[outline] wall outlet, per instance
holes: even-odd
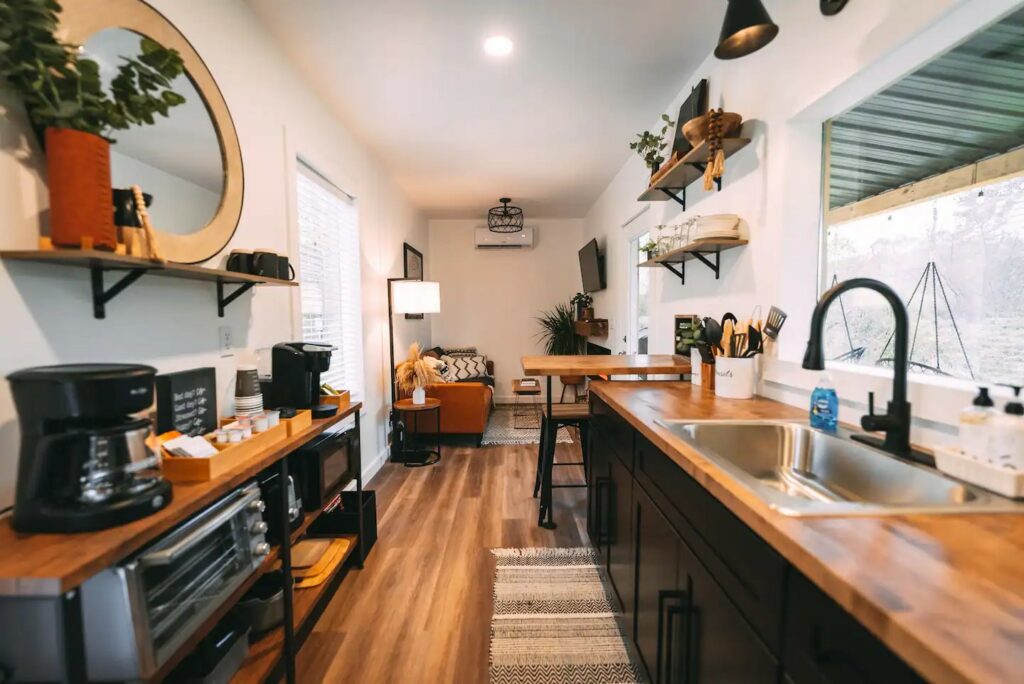
[[[233,333],[231,326],[219,326],[219,341],[220,357],[229,357],[234,355]]]

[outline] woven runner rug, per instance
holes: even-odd
[[[481,442],[484,445],[510,445],[533,444],[539,443],[540,423],[540,410],[539,405],[519,405],[518,410],[519,416],[514,418],[513,413],[513,405],[503,404],[496,406],[491,414]],[[568,429],[561,429],[558,434],[557,443],[572,443],[575,432]]]
[[[642,671],[632,658],[616,622],[616,608],[601,578],[596,553],[588,548],[523,548],[493,550],[497,563],[494,587],[494,613],[491,626],[490,677],[492,684],[572,683],[589,684],[643,682]]]

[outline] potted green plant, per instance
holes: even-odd
[[[577,355],[583,353],[584,349],[585,338],[577,334],[575,330],[572,305],[559,302],[552,311],[544,312],[536,320],[541,324],[541,332],[537,335],[544,345],[547,355]],[[583,380],[582,376],[559,376],[563,385],[570,384],[579,384]]]
[[[589,293],[581,292],[577,292],[571,300],[570,304],[575,307],[577,320],[588,320],[592,318],[593,311],[590,307],[593,302],[593,298]],[[590,315],[587,314],[589,309]]]
[[[666,134],[676,124],[664,113],[661,118],[664,123],[659,136],[647,130],[637,134],[637,140],[629,144],[630,149],[634,150],[644,161],[653,176],[658,170],[665,159],[662,153],[668,145]]]
[[[658,254],[658,248],[657,244],[654,240],[650,239],[640,246],[640,250],[646,253],[647,260],[651,260],[655,258]]]
[[[113,250],[116,244],[110,171],[110,133],[138,125],[153,124],[155,115],[167,116],[170,109],[185,102],[184,97],[170,89],[171,82],[185,71],[180,54],[142,36],[138,57],[124,57],[106,90],[96,61],[81,56],[78,46],[57,39],[61,6],[54,0],[0,0],[0,78],[21,98],[29,120],[45,147],[50,198],[51,241],[60,246],[80,246],[86,237],[97,247]]]

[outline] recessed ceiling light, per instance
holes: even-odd
[[[486,54],[496,57],[502,57],[507,56],[512,53],[514,45],[511,39],[505,36],[498,35],[487,38],[484,43],[483,48]]]

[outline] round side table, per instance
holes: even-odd
[[[412,420],[412,429],[416,430],[418,423],[418,416],[422,413],[430,411],[436,412],[436,449],[409,449],[409,443],[412,432],[407,430],[406,437],[403,441],[401,453],[402,460],[405,467],[420,467],[432,465],[438,463],[441,458],[440,430],[441,418],[441,401],[435,398],[427,397],[424,404],[414,404],[412,400],[407,398],[399,400],[394,404],[394,409],[404,414],[411,414]]]

